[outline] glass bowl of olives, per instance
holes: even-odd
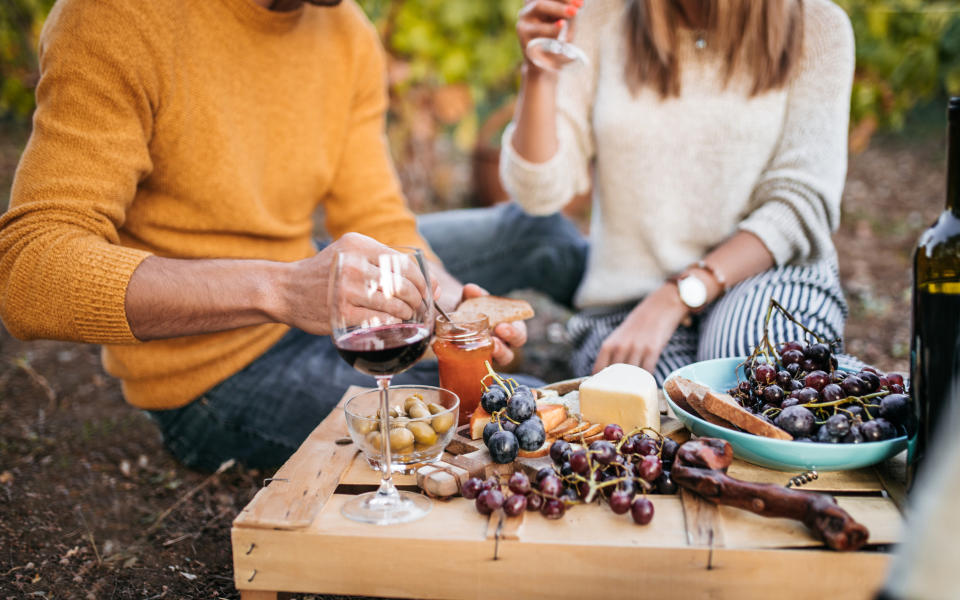
[[[395,473],[413,473],[420,465],[437,461],[454,434],[458,423],[459,398],[452,392],[438,387],[419,385],[390,386],[388,393],[391,469]],[[344,406],[346,422],[351,439],[360,448],[371,467],[379,471],[383,460],[380,412],[381,401],[379,389],[359,393],[349,398]]]

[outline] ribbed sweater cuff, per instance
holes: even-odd
[[[113,245],[102,244],[91,247],[77,258],[79,265],[77,271],[73,297],[76,307],[76,325],[81,337],[88,342],[104,344],[135,343],[139,341],[132,333],[125,312],[125,294],[130,279],[134,271],[145,258],[151,256],[149,252]]]
[[[515,126],[512,122],[505,130],[501,144],[500,175],[505,188],[522,207],[529,211],[537,212],[538,208],[546,208],[555,203],[558,195],[563,195],[556,189],[567,179],[561,176],[564,172],[563,139],[559,139],[557,152],[547,161],[540,163],[532,162],[522,157],[513,147],[512,140]],[[550,206],[553,210],[559,207]]]
[[[739,229],[749,232],[757,236],[771,253],[777,265],[781,266],[790,262],[798,253],[798,249],[809,246],[809,242],[805,236],[804,225],[790,205],[782,201],[776,200],[770,200],[751,213],[740,225]]]

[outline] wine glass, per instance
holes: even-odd
[[[585,53],[578,47],[567,41],[569,21],[563,18],[557,38],[541,37],[530,40],[526,47],[527,57],[536,65],[545,70],[558,71],[569,65],[580,67],[588,65],[589,61]]]
[[[392,481],[388,394],[391,377],[409,368],[423,355],[429,343],[433,321],[431,311],[432,288],[422,252],[415,248],[392,247],[373,257],[355,252],[342,252],[337,255],[330,291],[332,337],[339,354],[355,369],[375,377],[380,394],[380,425],[383,455],[381,483],[377,491],[359,495],[344,504],[340,511],[348,518],[366,523],[389,524],[408,522],[422,517],[431,509],[431,501],[422,495],[398,491]]]

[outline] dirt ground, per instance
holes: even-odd
[[[103,374],[96,347],[68,343],[16,341],[0,326],[0,598],[234,598],[229,533],[231,521],[269,474],[236,467],[214,477],[178,466],[163,449],[158,433],[144,415],[123,402],[117,383]],[[852,309],[847,332],[847,350],[887,371],[908,369],[910,252],[919,234],[942,208],[944,190],[942,129],[931,127],[928,132],[875,140],[869,149],[851,160],[841,229],[836,236],[843,279]],[[563,311],[539,301],[540,315],[531,325],[532,340],[526,352],[525,368],[549,380],[562,378],[565,347],[560,334]],[[21,140],[9,135],[0,144],[0,207],[4,205]]]

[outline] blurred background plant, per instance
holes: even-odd
[[[863,150],[876,129],[902,130],[908,112],[919,103],[943,96],[960,94],[960,4],[955,0],[837,0],[850,16],[855,31],[857,67],[851,103],[851,148],[855,151]]]
[[[412,207],[420,212],[496,200],[501,192],[496,179],[497,141],[502,126],[509,120],[521,56],[514,31],[515,18],[524,0],[357,0],[379,29],[390,58],[389,78],[392,96],[389,132],[392,148]],[[857,40],[857,72],[852,101],[851,149],[863,150],[876,130],[899,130],[913,106],[949,94],[960,94],[960,8],[956,0],[836,0],[851,16]],[[0,5],[0,120],[24,126],[33,108],[33,91],[37,77],[35,50],[40,29],[53,0],[1,0]]]
[[[28,120],[34,106],[34,90],[37,79],[37,66],[36,55],[37,39],[44,20],[54,0],[3,0],[0,4],[0,120],[22,123]]]

